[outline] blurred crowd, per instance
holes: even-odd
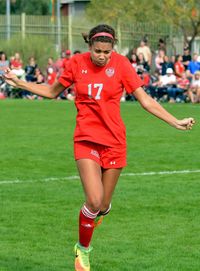
[[[188,102],[195,103],[200,103],[200,54],[195,52],[196,53],[191,54],[189,47],[185,46],[182,54],[168,56],[165,42],[161,39],[159,40],[158,49],[153,55],[147,41],[147,40],[143,39],[138,47],[131,50],[127,56],[138,74],[142,78],[146,92],[159,102],[180,103]],[[125,92],[124,95],[123,100],[135,100],[131,94],[127,96]]]
[[[158,49],[153,53],[146,39],[142,39],[138,47],[130,50],[126,57],[128,58],[133,67],[144,82],[144,89],[154,99],[160,102],[179,103],[183,103],[187,102],[196,103],[200,103],[200,53],[191,53],[188,46],[185,46],[182,54],[169,56],[167,55],[166,44],[161,38],[158,44]],[[59,59],[48,58],[45,70],[41,70],[38,66],[36,60],[32,55],[25,65],[22,60],[19,52],[17,52],[8,59],[8,58],[5,52],[0,52],[0,98],[43,99],[29,92],[24,90],[17,90],[5,83],[1,76],[8,67],[20,78],[29,82],[34,82],[38,84],[53,84],[68,64],[69,59],[75,54],[81,53],[79,50],[72,52],[69,50],[64,50]],[[74,100],[75,94],[72,86],[70,89],[66,89],[57,99],[61,99]],[[133,95],[128,95],[124,89],[124,93],[120,101],[134,101],[135,99]]]
[[[43,98],[26,91],[27,90],[16,89],[9,85],[3,80],[2,76],[7,68],[11,69],[13,73],[17,75],[17,77],[28,82],[33,82],[39,84],[45,84],[52,85],[55,81],[60,75],[63,71],[67,65],[69,60],[73,54],[77,54],[81,51],[74,51],[72,55],[71,50],[67,50],[62,52],[59,59],[53,59],[53,57],[48,57],[45,69],[43,71],[38,65],[36,59],[32,56],[28,59],[28,63],[24,65],[23,61],[19,52],[17,52],[12,56],[8,59],[6,53],[2,51],[0,53],[0,99],[9,98],[37,99],[41,99]],[[57,99],[61,99],[74,100],[74,92],[73,88],[66,89]]]

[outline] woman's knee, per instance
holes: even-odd
[[[99,194],[100,195],[95,195],[88,197],[87,197],[86,201],[87,205],[91,210],[95,212],[101,209],[103,199],[103,195]]]

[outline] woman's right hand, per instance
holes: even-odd
[[[19,80],[17,76],[13,73],[12,72],[8,67],[5,71],[4,76],[3,74],[3,79],[4,79],[6,83],[14,87],[17,87],[18,85]]]
[[[177,120],[177,121],[174,126],[176,128],[182,130],[191,130],[193,126],[195,123],[195,122],[194,118],[190,118],[192,117],[188,118],[185,118],[181,120]]]

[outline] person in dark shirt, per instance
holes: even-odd
[[[168,68],[170,68],[174,69],[174,63],[170,61],[169,57],[166,55],[164,57],[164,61],[165,62],[161,63],[162,68],[161,75],[166,75],[166,72]]]
[[[187,47],[184,47],[184,52],[182,58],[183,58],[182,62],[185,68],[186,71],[188,69],[188,65],[189,63],[192,59],[190,52],[189,47],[185,46]]]
[[[25,77],[26,81],[30,82],[34,82],[35,69],[37,68],[37,63],[36,65],[35,59],[34,57],[30,57],[29,59],[29,63],[30,64],[26,65],[25,70],[26,75]]]

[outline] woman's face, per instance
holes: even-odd
[[[181,79],[186,79],[187,77],[185,72],[183,72],[181,76],[183,78]]]
[[[165,56],[165,52],[163,50],[159,50],[159,55],[160,57],[164,57]]]
[[[166,54],[164,57],[164,61],[167,62],[169,61],[169,58]]]
[[[132,54],[131,57],[132,61],[136,61],[137,59],[137,58],[136,54]]]
[[[95,42],[89,47],[91,54],[91,59],[94,64],[98,66],[104,66],[109,62],[113,48],[112,44],[108,42]]]
[[[138,55],[138,59],[142,61],[144,60],[144,57],[142,53],[139,53]]]
[[[1,56],[1,61],[5,61],[6,59],[6,55],[3,53]]]
[[[52,58],[48,58],[48,64],[51,65],[53,64],[53,59]]]
[[[36,76],[40,74],[40,69],[38,68],[35,69],[35,74]]]
[[[32,56],[29,61],[29,62],[31,65],[35,64],[35,60]]]
[[[171,56],[171,62],[173,62],[174,64],[175,60],[175,56]]]
[[[178,61],[181,62],[183,61],[181,60],[183,60],[181,55],[178,57]]]
[[[15,53],[15,59],[20,59],[20,54],[19,53]]]

